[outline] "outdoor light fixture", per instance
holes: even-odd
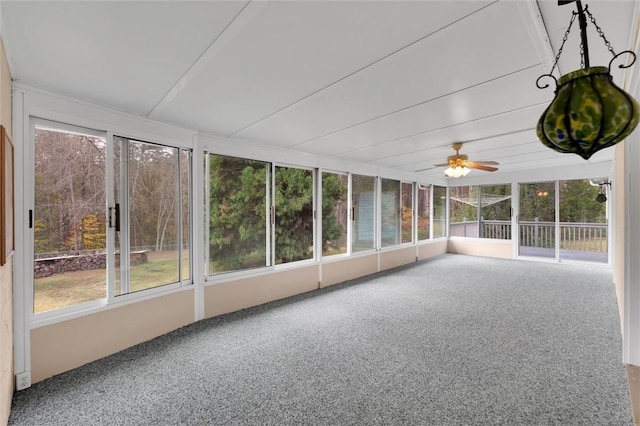
[[[443,172],[449,177],[451,177],[458,178],[466,175],[472,170],[468,168],[463,166],[458,166],[454,167],[450,167],[448,168]]]
[[[614,84],[610,72],[613,61],[623,54],[631,54],[631,63],[621,64],[618,68],[628,68],[635,62],[636,56],[630,49],[616,54],[587,7],[583,8],[580,0],[558,0],[558,6],[576,2],[578,12],[574,11],[550,73],[540,76],[535,83],[539,89],[547,88],[549,84],[542,86],[539,81],[544,77],[550,77],[556,82],[555,97],[539,119],[537,126],[537,135],[541,142],[550,148],[562,153],[576,153],[586,160],[596,152],[620,142],[634,130],[640,119],[639,105],[631,96]],[[580,50],[581,54],[581,68],[556,79],[552,74],[556,66],[576,16],[579,21],[581,36]],[[606,47],[613,56],[607,67],[602,66],[590,67],[586,28],[588,17],[604,41]]]
[[[603,179],[596,181],[590,179],[589,182],[592,186],[599,186],[599,191],[595,199],[598,203],[603,203],[607,201],[606,193],[606,189],[605,185],[611,186],[611,182],[606,179],[602,180]]]

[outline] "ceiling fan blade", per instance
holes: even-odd
[[[449,163],[442,163],[440,164],[435,164],[434,166],[438,167],[442,167],[449,166]]]
[[[475,161],[476,164],[491,165],[499,165],[499,163],[495,161]]]
[[[482,164],[480,163],[482,162],[468,162],[466,166],[469,168],[481,170],[491,172],[497,171],[499,169],[498,168]]]

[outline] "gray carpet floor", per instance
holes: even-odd
[[[486,425],[632,425],[626,375],[621,359],[621,337],[611,271],[601,268],[494,259],[448,254],[383,273],[194,324],[42,382],[15,394],[9,425]]]

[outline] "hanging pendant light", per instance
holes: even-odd
[[[559,0],[558,5],[576,2],[578,12],[574,12],[550,73],[540,76],[536,82],[537,88],[544,89],[550,85],[540,85],[540,80],[545,77],[551,77],[556,83],[555,97],[539,119],[537,127],[537,135],[541,142],[550,148],[562,153],[575,153],[587,160],[596,152],[624,140],[635,128],[640,120],[640,107],[633,98],[614,83],[610,73],[611,64],[622,54],[631,54],[631,63],[619,65],[619,68],[628,68],[635,62],[636,56],[629,50],[616,54],[586,6],[583,10],[581,0]],[[576,17],[580,20],[582,68],[560,77],[558,81],[552,74],[557,65],[560,55]],[[589,55],[586,30],[586,14],[596,28],[598,33],[604,40],[606,46],[613,56],[608,67],[601,66],[591,67],[589,61]]]

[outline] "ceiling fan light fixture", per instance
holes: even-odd
[[[622,54],[631,54],[631,61],[628,65],[622,64],[618,68],[628,68],[636,61],[635,53],[629,50],[616,54],[586,6],[583,10],[580,0],[560,1],[559,5],[577,2],[577,12],[574,11],[568,28],[550,73],[540,76],[535,84],[542,90],[550,85],[540,85],[540,78],[551,77],[556,83],[555,97],[539,119],[537,126],[537,135],[541,142],[548,147],[560,153],[574,153],[587,160],[597,151],[611,146],[623,140],[633,131],[640,121],[640,107],[633,97],[614,84],[610,71],[611,65]],[[581,69],[569,73],[557,79],[552,74],[556,67],[565,42],[576,16],[579,20],[581,35]],[[608,66],[590,67],[586,29],[587,14],[613,57]]]
[[[465,176],[472,170],[468,168],[461,166],[457,166],[455,167],[451,167],[447,168],[444,172],[448,177],[458,178],[464,176]]]
[[[447,162],[442,164],[434,164],[438,167],[448,167],[444,172],[446,176],[457,178],[467,175],[472,169],[476,169],[491,172],[498,170],[498,168],[493,166],[500,164],[495,161],[469,161],[467,154],[460,154],[459,151],[463,145],[460,141],[451,145],[456,152],[456,154],[447,157]]]

